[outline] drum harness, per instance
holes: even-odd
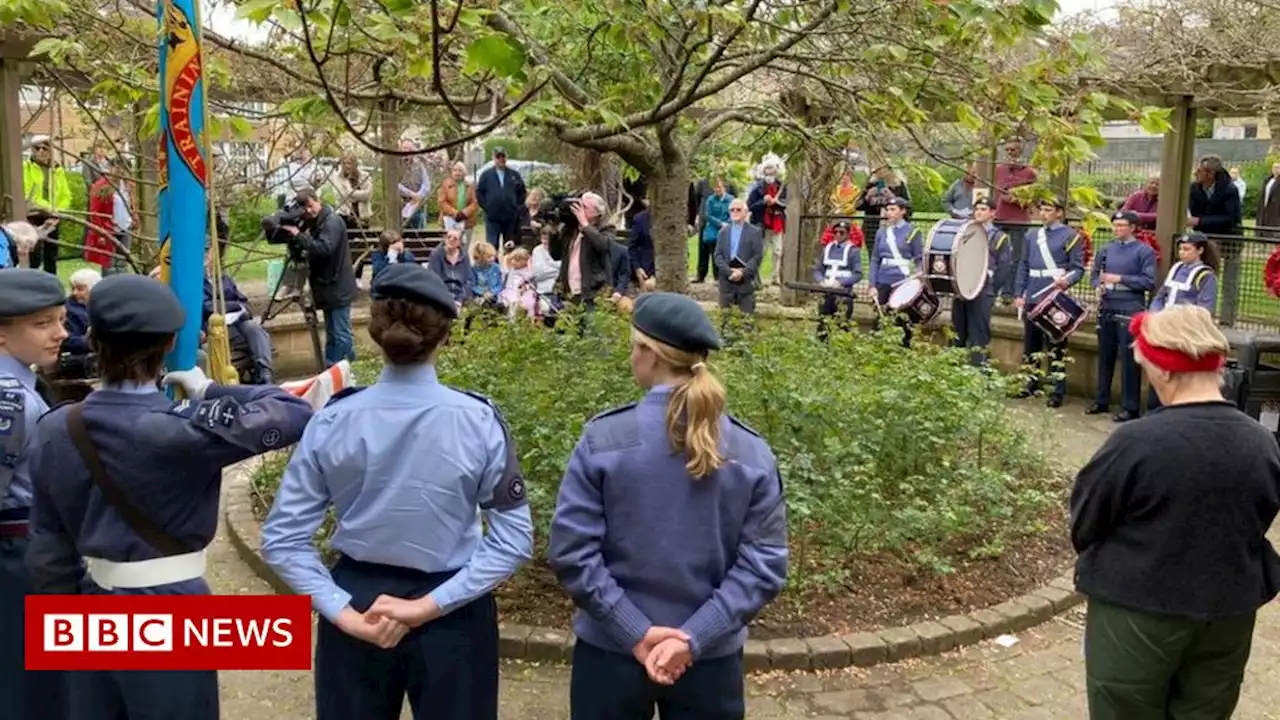
[[[1177,297],[1180,292],[1190,292],[1194,283],[1208,268],[1207,264],[1201,263],[1189,266],[1180,261],[1171,268],[1163,286],[1169,289],[1166,305],[1171,306],[1177,304]],[[1182,281],[1175,280],[1177,272],[1181,267],[1190,267],[1186,280]]]
[[[824,263],[827,267],[826,278],[829,281],[838,279],[840,277],[850,275],[851,270],[837,268],[847,268],[849,255],[852,245],[846,241],[844,245],[842,258],[838,261],[831,258],[830,253],[830,248],[836,244],[829,245],[824,250]]]

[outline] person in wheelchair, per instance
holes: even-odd
[[[87,338],[89,320],[88,307],[89,298],[92,288],[102,279],[100,273],[92,269],[84,268],[73,273],[70,278],[70,293],[65,302],[65,315],[64,326],[68,334],[67,338],[63,341],[61,351],[74,355],[88,355],[91,351]]]
[[[249,371],[250,383],[265,385],[273,383],[273,353],[270,338],[265,329],[253,318],[247,297],[242,293],[229,274],[224,272],[221,277],[225,321],[228,329],[228,339],[234,357],[237,343],[246,345],[252,362]],[[212,265],[212,248],[206,251],[202,328],[206,334],[208,321],[215,311],[214,287],[208,273]]]

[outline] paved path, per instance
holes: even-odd
[[[1019,643],[1007,649],[990,642],[942,656],[864,670],[855,669],[817,673],[769,673],[749,678],[748,717],[752,720],[838,719],[885,720],[1081,719],[1085,717],[1080,629],[1083,615],[1076,610],[1019,636]],[[304,719],[313,717],[311,673],[297,672],[222,673],[222,717],[246,720]],[[503,665],[501,720],[567,720],[568,668],[512,662]],[[1261,612],[1237,720],[1280,720],[1280,605],[1274,604]],[[1111,428],[1108,420],[1083,417],[1078,403],[1052,414],[1030,401],[1014,405],[1031,426],[1057,427],[1060,441],[1055,451],[1065,465],[1076,467],[1085,461]],[[216,593],[270,593],[270,589],[249,572],[221,533],[211,550],[209,579]],[[1280,541],[1279,527],[1273,530],[1273,542]]]

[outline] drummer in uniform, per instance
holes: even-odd
[[[165,358],[184,319],[184,311],[168,286],[139,275],[116,275],[99,282],[89,305],[91,343],[99,357],[102,385],[81,403],[61,406],[41,418],[27,466],[35,485],[31,540],[26,559],[35,592],[56,594],[205,595],[211,591],[204,579],[206,549],[217,530],[222,469],[260,453],[289,446],[298,440],[312,413],[309,404],[273,386],[236,387],[213,384],[199,368],[165,374],[163,384],[181,386],[187,399],[174,403],[161,392],[157,382]],[[216,720],[219,715],[217,671],[79,671],[65,674],[71,717],[77,720],[132,718],[181,718],[185,720]]]
[[[569,460],[552,520],[547,561],[577,606],[569,712],[573,720],[653,717],[656,705],[662,718],[742,719],[745,714],[743,651],[747,624],[782,590],[788,566],[786,507],[778,463],[765,440],[725,412],[726,392],[708,364],[708,353],[722,344],[705,313],[691,297],[670,293],[643,294],[635,303],[630,364],[635,381],[648,392],[639,402],[609,411],[589,421]]]
[[[861,249],[853,244],[850,238],[850,222],[841,219],[832,226],[833,240],[823,248],[813,273],[814,281],[828,288],[842,288],[848,294],[824,293],[819,305],[818,338],[826,342],[829,334],[829,318],[837,314],[839,306],[843,304],[843,319],[839,324],[840,329],[846,331],[850,328],[854,307],[853,287],[862,279]]]
[[[1218,282],[1215,274],[1220,265],[1221,256],[1217,245],[1200,232],[1188,232],[1177,239],[1178,261],[1172,265],[1161,288],[1154,295],[1150,307],[1152,312],[1183,304],[1193,304],[1204,308],[1211,313],[1216,311],[1218,296]],[[1163,406],[1153,386],[1149,390],[1147,407],[1149,411]]]
[[[24,560],[30,541],[30,519],[34,490],[31,469],[24,461],[37,449],[35,435],[38,418],[50,409],[45,399],[37,390],[37,379],[31,367],[56,365],[62,341],[68,337],[63,324],[65,293],[57,277],[37,269],[0,269],[0,699],[4,708],[3,716],[18,719],[62,716],[49,710],[57,701],[57,674],[24,671],[24,598],[31,586]]]
[[[972,300],[966,300],[958,295],[953,297],[951,314],[956,335],[955,346],[970,348],[970,363],[977,368],[987,365],[987,349],[991,342],[991,317],[997,294],[1011,268],[1011,244],[1008,235],[993,223],[994,209],[992,202],[986,198],[977,198],[972,203],[973,222],[982,226],[986,234],[989,251],[987,278],[979,295]]]
[[[297,593],[308,595],[319,614],[315,666],[316,719],[398,718],[407,692],[414,719],[495,720],[498,716],[499,649],[497,608],[493,590],[532,557],[533,525],[516,448],[500,411],[486,398],[441,384],[434,365],[458,312],[452,295],[438,275],[412,263],[390,266],[373,281],[370,334],[388,361],[375,385],[342,392],[314,417],[289,463],[263,529],[263,557]],[[311,540],[332,506],[338,518],[330,545],[341,555],[330,572]]]
[[[869,293],[876,301],[878,310],[873,327],[874,331],[880,329],[883,315],[892,311],[888,308],[889,299],[898,283],[916,274],[923,257],[923,241],[921,232],[905,219],[910,206],[906,198],[894,197],[883,206],[884,218],[877,233],[870,261],[870,284]],[[910,347],[912,332],[910,324],[905,318],[898,317],[895,322],[904,330],[903,347]]]
[[[1085,412],[1090,415],[1108,413],[1111,396],[1113,372],[1118,357],[1121,367],[1122,411],[1114,416],[1114,422],[1125,422],[1138,418],[1141,412],[1141,371],[1134,354],[1132,337],[1129,332],[1130,321],[1134,315],[1146,309],[1146,296],[1155,286],[1157,263],[1155,252],[1148,244],[1135,239],[1140,219],[1133,211],[1120,211],[1112,219],[1114,241],[1102,248],[1092,266],[1091,285],[1102,292],[1097,324],[1098,352],[1098,386],[1095,401]]]
[[[1048,201],[1042,201],[1039,208],[1044,225],[1037,231],[1026,233],[1026,245],[1015,279],[1015,304],[1023,317],[1024,331],[1023,363],[1032,370],[1027,386],[1016,397],[1024,398],[1032,396],[1040,390],[1043,367],[1040,354],[1047,351],[1050,357],[1049,372],[1057,377],[1047,403],[1050,408],[1060,407],[1064,401],[1067,389],[1065,361],[1066,343],[1055,343],[1029,319],[1028,312],[1050,292],[1065,291],[1084,278],[1083,245],[1079,232],[1065,224],[1066,202],[1060,198]]]

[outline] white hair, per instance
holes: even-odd
[[[102,278],[100,273],[90,268],[83,268],[74,272],[70,277],[70,284],[73,289],[91,290]]]
[[[8,222],[3,226],[5,231],[13,240],[18,251],[22,253],[29,253],[40,239],[39,231],[30,223],[23,221]]]
[[[606,203],[603,197],[597,194],[590,192],[586,192],[581,196],[584,204],[591,204],[596,210],[598,215],[603,216],[607,209]]]

